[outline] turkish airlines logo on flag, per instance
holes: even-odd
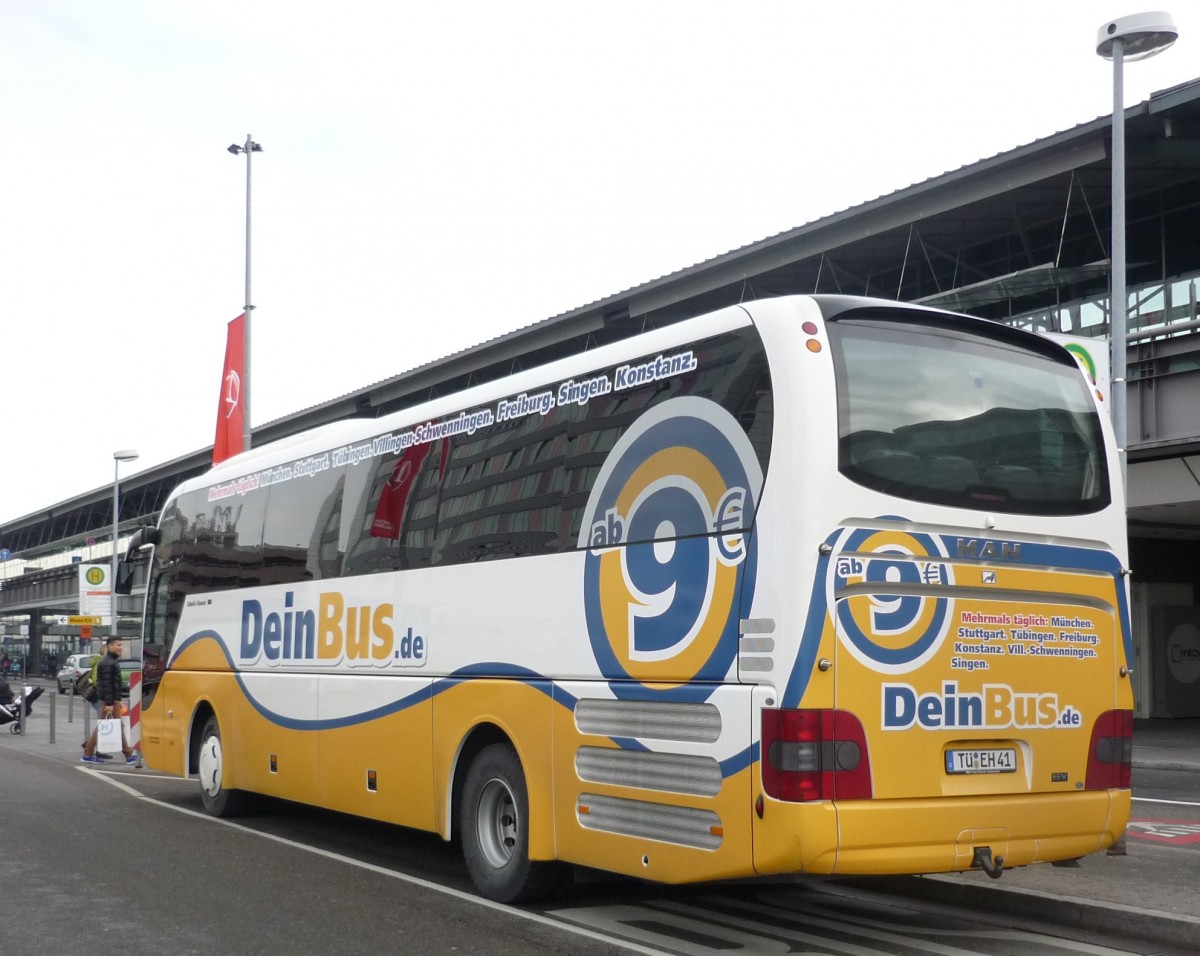
[[[224,415],[227,420],[239,409],[241,393],[241,379],[236,369],[229,369],[225,374],[225,388],[224,401],[226,410]]]
[[[213,452],[213,465],[217,464],[243,450],[244,408],[242,401],[242,390],[245,372],[244,365],[244,334],[245,314],[228,323],[226,349]]]
[[[410,500],[421,467],[430,453],[432,445],[427,444],[413,446],[406,450],[393,467],[392,474],[381,490],[370,533],[372,537],[396,539],[400,536]],[[443,439],[440,453],[439,482],[444,476],[448,459],[449,443]]]

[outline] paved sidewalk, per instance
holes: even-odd
[[[96,715],[93,707],[81,698],[57,694],[54,682],[35,680],[32,686],[44,686],[44,692],[32,705],[32,713],[26,717],[25,735],[17,736],[11,734],[11,725],[0,726],[0,748],[28,750],[42,755],[79,763],[83,752],[81,747],[96,724]],[[14,692],[19,689],[13,685]]]
[[[978,871],[959,874],[848,881],[862,887],[963,905],[974,909],[1020,917],[1153,944],[1187,953],[1200,953],[1200,840],[1190,846],[1171,846],[1127,838],[1126,855],[1092,854],[1073,868],[1042,865],[1006,871],[997,881]],[[33,706],[25,736],[12,736],[0,726],[0,751],[21,750],[79,764],[85,727],[93,724],[91,708],[79,698],[73,702],[74,722],[67,721],[73,705],[69,697],[56,695],[52,684]],[[1134,767],[1200,775],[1200,720],[1136,721],[1133,757]],[[1200,823],[1199,804],[1181,816]],[[111,765],[131,774],[139,772],[116,759]],[[53,715],[55,741],[49,740]],[[1134,817],[1139,816],[1139,804],[1135,803]]]
[[[1200,773],[1200,718],[1168,720],[1136,720],[1134,734],[1133,767]]]

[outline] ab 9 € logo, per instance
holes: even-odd
[[[938,651],[947,635],[953,602],[947,595],[954,578],[944,550],[932,535],[898,530],[846,529],[834,546],[835,555],[827,580],[827,603],[834,611],[837,635],[843,646],[864,666],[881,673],[905,673],[922,665]]]
[[[646,694],[645,684],[657,684],[651,692],[704,699],[712,690],[689,682],[718,680],[727,675],[737,650],[739,609],[752,600],[756,570],[756,547],[750,531],[763,478],[756,454],[739,423],[716,402],[695,397],[670,399],[643,414],[621,437],[606,458],[589,497],[577,545],[586,550],[584,592],[586,621],[594,655],[606,679],[641,682],[642,688],[617,687],[616,693]]]

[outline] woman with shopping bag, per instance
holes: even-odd
[[[136,764],[137,758],[127,742],[121,718],[121,673],[119,663],[123,647],[122,638],[113,636],[106,640],[106,652],[97,665],[98,723],[84,747],[82,761],[86,763],[102,763],[104,759],[97,755],[98,745],[101,753],[123,753],[126,764]]]

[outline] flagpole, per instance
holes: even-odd
[[[251,391],[250,387],[251,351],[251,312],[254,307],[251,301],[251,157],[254,152],[261,152],[263,148],[248,135],[244,145],[232,144],[227,148],[230,153],[236,155],[244,153],[246,157],[245,274],[245,292],[243,342],[244,374],[241,389],[243,417],[243,451],[251,449]]]

